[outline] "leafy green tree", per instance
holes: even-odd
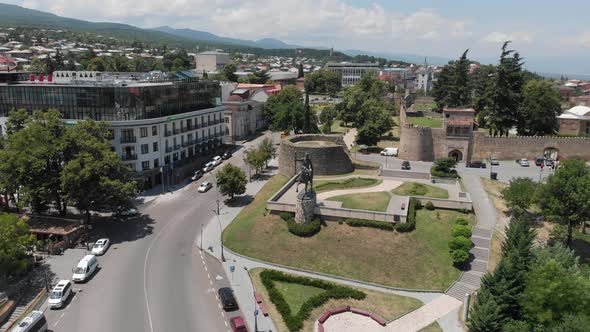
[[[250,169],[254,169],[256,175],[264,168],[266,161],[266,156],[265,152],[260,149],[249,149],[244,152],[244,162],[248,165]]]
[[[237,71],[237,67],[235,63],[234,64],[233,62],[228,64],[223,68],[222,73],[225,78],[229,81],[233,82],[237,82],[238,80],[238,76],[234,73]]]
[[[304,77],[303,64],[301,63],[299,63],[298,74],[298,78],[300,78]]]
[[[444,176],[442,177],[456,176],[457,173],[455,169],[457,162],[456,158],[452,158],[441,158],[436,160],[431,170],[431,174],[435,176]]]
[[[113,212],[120,208],[127,208],[132,206],[132,201],[136,194],[136,184],[131,177],[131,170],[123,164],[118,155],[109,149],[111,136],[108,124],[91,121],[82,121],[66,132],[65,141],[65,155],[69,157],[61,176],[62,189],[67,193],[69,202],[86,215],[87,223],[90,217],[90,211]]]
[[[313,72],[305,76],[305,90],[314,93],[326,93],[333,96],[341,90],[341,76],[339,73],[335,72],[325,69],[321,69]]]
[[[394,123],[390,112],[386,110],[374,110],[369,113],[368,119],[364,122],[363,126],[359,128],[357,135],[357,142],[360,143],[370,145],[376,145],[380,139],[382,135],[386,133],[393,128]]]
[[[265,105],[265,115],[271,125],[271,129],[274,131],[294,130],[299,131],[304,129],[304,106],[302,102],[303,97],[301,91],[294,86],[287,86],[277,95],[269,97]]]
[[[265,137],[261,142],[259,145],[258,149],[262,152],[265,157],[265,162],[267,168],[268,166],[268,162],[276,157],[276,148],[273,142],[269,137]]]
[[[510,181],[510,185],[503,190],[502,193],[503,198],[506,202],[508,207],[512,209],[518,209],[522,211],[528,210],[530,206],[534,203],[538,186],[538,184],[529,178],[517,178]]]
[[[256,71],[253,73],[247,76],[247,79],[248,83],[255,84],[263,84],[267,83],[270,79],[270,75],[268,71],[267,70],[263,70],[261,71]]]
[[[29,228],[26,222],[15,215],[2,213],[0,216],[0,289],[3,289],[7,284],[7,277],[11,274],[25,270],[28,265],[28,251],[31,250],[35,242],[35,236],[30,233]]]
[[[583,160],[566,160],[561,162],[560,167],[547,179],[547,183],[541,186],[541,190],[543,194],[539,196],[539,204],[545,216],[554,221],[568,225],[568,234],[567,243],[570,248],[572,244],[572,235],[574,226],[586,221],[590,218],[590,189],[590,168]]]
[[[26,109],[19,109],[10,112],[6,124],[6,132],[9,136],[25,128],[30,120],[30,115]]]
[[[175,58],[172,63],[171,72],[175,73],[181,71],[187,70],[189,68],[184,66],[184,61],[180,58]]]
[[[327,133],[327,134],[331,132],[331,128],[337,115],[336,109],[333,105],[329,105],[324,107],[323,107],[320,113],[319,119],[322,124],[323,128],[322,132]]]
[[[226,164],[216,175],[217,183],[219,190],[222,195],[230,196],[230,199],[233,199],[235,195],[243,195],[246,191],[246,187],[247,181],[245,173],[238,167],[231,164]]]
[[[575,315],[571,314],[567,314],[563,320],[559,322],[549,329],[549,332],[587,332],[590,325],[590,316],[587,314],[579,314]]]
[[[45,62],[38,58],[33,58],[31,62],[30,68],[30,72],[31,71],[36,74],[43,74],[47,72],[46,62]]]
[[[523,100],[520,109],[519,118],[517,123],[517,127],[519,135],[538,136],[557,133],[558,128],[558,121],[557,116],[561,115],[561,104],[559,92],[553,88],[553,83],[549,81],[531,80],[524,85],[523,92]]]

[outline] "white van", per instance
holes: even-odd
[[[20,323],[11,330],[11,332],[44,332],[48,330],[48,326],[47,321],[42,311],[32,311],[28,316],[23,319]]]
[[[78,264],[76,268],[73,271],[72,281],[77,282],[82,282],[86,280],[90,276],[93,274],[98,266],[98,262],[95,255],[86,255]]]
[[[380,152],[381,155],[386,156],[397,156],[398,154],[398,148],[390,147],[388,147],[384,149]]]
[[[53,289],[49,296],[48,304],[49,308],[59,308],[64,306],[71,293],[72,289],[72,283],[68,280],[61,280]]]

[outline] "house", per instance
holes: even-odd
[[[267,123],[264,114],[264,105],[269,96],[264,89],[237,88],[233,91],[229,97],[223,104],[226,108],[225,121],[227,124],[227,138],[229,142],[241,141],[253,136],[258,131],[266,127]]]
[[[14,59],[7,57],[0,56],[0,71],[13,71],[17,69],[17,63]]]
[[[557,117],[559,121],[559,135],[572,135],[576,136],[585,135],[590,135],[590,107],[584,106],[577,106],[565,111],[559,116]]]

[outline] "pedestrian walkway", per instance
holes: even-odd
[[[448,295],[443,295],[417,309],[386,325],[384,331],[390,332],[405,331],[403,332],[417,331],[429,325],[438,319],[446,315],[450,312],[460,307],[462,302]]]
[[[356,138],[357,134],[357,129],[355,128],[350,128],[343,137],[343,139],[345,143],[349,150],[351,150],[355,143]]]

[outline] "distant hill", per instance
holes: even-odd
[[[204,41],[227,44],[231,44],[252,47],[256,47],[274,49],[286,49],[299,48],[302,46],[290,45],[279,40],[271,38],[266,38],[255,41],[251,40],[239,39],[219,36],[208,32],[189,29],[177,29],[167,26],[156,27],[150,30],[162,32],[173,35],[197,41]]]

